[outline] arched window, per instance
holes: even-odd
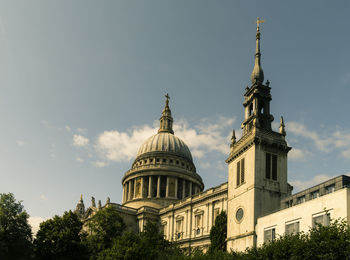
[[[251,116],[253,111],[253,106],[252,102],[249,106],[249,116]]]
[[[264,107],[265,109],[264,103],[262,103],[259,108],[259,114],[264,114],[265,110]]]

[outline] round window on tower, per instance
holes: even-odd
[[[239,208],[236,212],[236,218],[237,222],[241,222],[243,218],[244,214],[244,210],[241,208]]]

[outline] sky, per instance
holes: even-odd
[[[243,95],[245,87],[250,84],[250,76],[254,63],[256,20],[258,16],[266,22],[261,25],[262,67],[272,89],[271,111],[275,118],[273,126],[277,131],[280,115],[285,119],[288,144],[294,148],[289,152],[288,177],[296,192],[337,175],[350,173],[350,127],[348,97],[350,93],[349,34],[349,1],[271,1],[149,0],[145,1],[37,0],[0,0],[0,193],[12,192],[20,200],[31,217],[30,222],[35,226],[41,221],[74,208],[82,193],[87,207],[92,195],[104,204],[108,196],[112,202],[121,203],[122,195],[121,179],[133,162],[139,146],[150,136],[156,133],[167,92],[171,96],[170,105],[174,119],[175,134],[184,140],[191,150],[198,173],[202,176],[206,189],[227,182],[227,166],[224,160],[228,157],[230,137],[233,128],[241,135],[240,125],[243,120]]]

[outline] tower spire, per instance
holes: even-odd
[[[284,120],[282,115],[280,119],[279,133],[285,136],[286,134]]]
[[[163,133],[161,132],[174,134],[174,132],[172,128],[173,120],[169,106],[169,101],[170,97],[167,93],[165,96],[166,98],[165,107],[163,110],[162,115],[160,119],[160,129],[159,127],[158,133]]]
[[[75,212],[80,218],[83,218],[85,213],[85,206],[83,200],[83,195],[81,194],[79,202],[77,204]]]
[[[260,20],[258,16],[256,23],[257,23],[256,40],[256,48],[255,59],[255,63],[251,76],[251,80],[253,84],[258,83],[256,84],[263,83],[264,78],[264,74],[262,69],[261,67],[261,63],[260,59],[261,55],[260,50],[260,23],[263,23],[264,21],[265,20]]]

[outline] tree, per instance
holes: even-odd
[[[331,222],[330,226],[323,226],[318,224],[307,233],[301,233],[289,235],[285,235],[269,243],[265,244],[258,248],[254,247],[249,249],[243,253],[238,253],[238,259],[282,259],[311,259],[309,260],[318,259],[350,259],[350,228],[345,220],[337,220]]]
[[[86,256],[86,250],[82,243],[82,240],[84,236],[84,232],[82,232],[82,228],[83,224],[75,213],[71,211],[64,213],[62,217],[56,215],[53,218],[41,223],[34,242],[35,250],[35,254],[38,259],[84,259]]]
[[[4,194],[4,193],[0,195],[0,259],[26,259],[30,258],[31,252],[32,246],[31,248],[32,237],[31,228],[28,222],[29,215],[24,210],[23,206],[20,201],[16,202],[13,193]]]
[[[307,235],[307,248],[304,252],[305,260],[306,258],[313,259],[350,259],[350,227],[346,221],[338,219],[330,222],[332,223],[328,226],[324,226],[318,223]]]
[[[158,223],[148,221],[145,227],[143,232],[137,234],[126,232],[120,237],[115,239],[111,248],[105,250],[100,253],[98,259],[134,260],[151,259],[184,259],[183,255],[176,245],[164,239],[163,234],[159,230]]]
[[[225,211],[223,211],[216,217],[214,226],[211,228],[210,232],[210,236],[211,244],[209,250],[210,252],[219,251],[226,251],[226,247],[227,227],[227,216]]]
[[[89,248],[90,252],[93,257],[97,256],[99,252],[106,249],[111,247],[112,243],[115,238],[120,237],[126,228],[126,226],[122,218],[118,213],[113,207],[107,207],[96,212],[96,213],[86,224],[89,232],[89,236],[87,237],[85,242]]]

